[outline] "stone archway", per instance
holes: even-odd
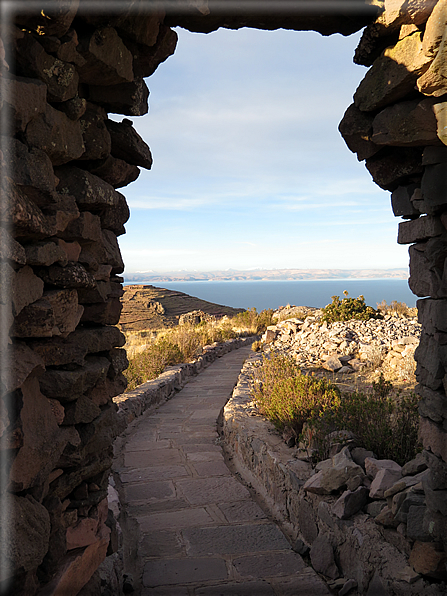
[[[11,532],[2,541],[2,579],[16,581],[16,594],[35,594],[44,585],[49,595],[70,586],[69,594],[77,594],[103,559],[109,548],[106,487],[112,456],[112,441],[121,428],[112,398],[124,389],[122,371],[126,365],[122,336],[114,326],[119,320],[123,265],[117,240],[129,215],[125,197],[117,190],[138,177],[139,167],[151,168],[151,151],[129,122],[115,123],[107,118],[108,112],[134,116],[146,114],[148,93],[144,80],[175,50],[176,38],[172,25],[206,33],[221,27],[283,28],[349,34],[367,25],[354,60],[370,67],[339,127],[350,149],[363,161],[379,186],[392,192],[392,212],[406,220],[399,225],[399,243],[410,244],[410,287],[421,299],[418,304],[423,333],[417,353],[421,419],[420,432],[431,480],[424,485],[426,505],[420,512],[421,528],[417,541],[431,557],[434,577],[445,577],[447,468],[446,413],[447,254],[446,177],[446,38],[447,4],[445,0],[385,0],[383,12],[363,0],[289,1],[272,4],[258,1],[234,2],[178,0],[153,4],[143,0],[106,5],[76,0],[52,0],[34,9],[31,2],[2,22],[0,53],[2,136],[2,222],[0,244],[2,259],[2,393],[0,434],[2,461],[2,528]]]

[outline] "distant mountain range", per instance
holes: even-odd
[[[236,270],[232,269],[203,272],[199,271],[177,271],[161,272],[151,271],[131,273],[124,273],[124,282],[138,283],[190,281],[283,281],[337,279],[407,279],[409,274],[408,268],[396,268],[392,269],[354,269],[350,270],[342,269],[276,269]]]

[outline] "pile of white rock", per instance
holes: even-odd
[[[321,367],[337,373],[351,373],[359,371],[366,367],[376,368],[384,366],[399,370],[414,366],[414,352],[419,343],[421,326],[416,319],[386,314],[383,319],[371,319],[367,321],[353,320],[346,322],[336,322],[329,324],[322,320],[323,312],[318,309],[312,309],[311,313],[301,319],[293,316],[267,328],[261,339],[264,352],[285,353],[294,358],[303,369]]]

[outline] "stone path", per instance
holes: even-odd
[[[134,426],[115,468],[119,475],[127,520],[123,525],[125,571],[134,574],[135,593],[147,596],[322,596],[331,594],[326,585],[292,548],[284,535],[257,504],[246,487],[233,477],[226,465],[216,429],[216,421],[236,382],[243,362],[250,352],[250,347],[244,347],[220,358],[187,384],[177,395],[154,411],[143,416]]]

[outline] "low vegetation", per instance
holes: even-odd
[[[332,296],[332,302],[322,309],[323,315],[321,320],[331,323],[338,321],[348,321],[353,319],[358,320],[368,320],[372,318],[381,318],[382,316],[380,312],[371,307],[366,305],[364,297],[361,295],[357,298],[349,298],[347,290],[343,292],[344,296],[341,300],[339,296]]]
[[[129,367],[124,373],[128,382],[127,391],[133,390],[139,385],[158,376],[167,366],[190,361],[197,357],[202,351],[203,346],[218,342],[223,342],[238,337],[243,337],[263,333],[267,326],[271,324],[272,309],[262,311],[258,313],[254,307],[233,317],[224,317],[220,320],[204,321],[196,325],[190,324],[179,325],[170,329],[159,331],[140,331],[136,337],[132,334],[126,335],[128,343],[135,346],[135,341],[139,342],[138,349],[130,350],[126,342],[129,360]]]
[[[372,451],[381,459],[392,459],[401,465],[413,458],[420,449],[417,436],[418,428],[418,398],[415,394],[403,395],[382,377],[366,391],[343,392],[326,378],[316,378],[302,374],[298,366],[289,357],[273,354],[268,357],[264,356],[261,365],[254,370],[253,397],[261,413],[268,418],[283,435],[295,437],[297,443],[309,450],[317,461],[327,459],[334,432],[338,442],[353,439],[358,445]]]

